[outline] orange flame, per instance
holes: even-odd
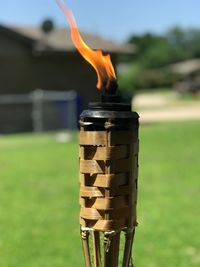
[[[56,0],[59,6],[65,15],[67,19],[69,22],[71,30],[71,37],[74,44],[76,48],[86,61],[88,61],[93,67],[96,71],[98,79],[97,86],[98,89],[101,89],[104,85],[107,89],[108,88],[111,81],[116,80],[116,75],[111,60],[110,55],[103,55],[102,51],[100,50],[92,50],[83,40],[79,32],[75,19],[71,10],[66,6],[65,5],[62,0]]]

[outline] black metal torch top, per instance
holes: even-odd
[[[137,113],[135,112],[131,112],[131,104],[122,102],[121,98],[117,93],[117,89],[118,87],[116,81],[112,81],[114,82],[111,82],[108,89],[103,89],[102,92],[101,98],[101,102],[93,102],[89,103],[88,109],[83,111],[81,115],[80,116],[84,118],[114,118],[112,119],[119,118],[127,118],[138,119],[139,117]]]

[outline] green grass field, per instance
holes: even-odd
[[[67,267],[84,266],[81,243],[79,236],[79,214],[78,197],[79,193],[78,172],[78,145],[76,135],[69,144],[60,144],[56,142],[54,135],[21,135],[15,136],[0,137],[0,256],[0,267]],[[200,142],[200,123],[195,121],[190,123],[174,123],[151,125],[142,125],[140,133],[140,163],[138,213],[138,220],[139,224],[136,235],[134,251],[136,267],[191,267],[200,266],[200,164],[199,160]]]

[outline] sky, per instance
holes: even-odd
[[[133,34],[140,34],[146,32],[162,33],[171,27],[176,25],[188,28],[193,27],[200,28],[200,0],[167,0],[165,1],[159,0],[79,0],[64,0],[72,10],[76,19],[79,29],[87,32],[94,33],[113,40],[121,42],[125,41]],[[68,24],[58,7],[55,0],[0,0],[0,24],[19,25],[40,25],[45,18],[51,18],[57,26],[61,26],[68,27]]]

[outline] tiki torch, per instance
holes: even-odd
[[[98,267],[102,266],[107,267],[118,267],[118,262],[121,232],[125,232],[125,240],[123,260],[123,267],[131,266],[131,253],[136,223],[137,182],[138,174],[138,114],[131,111],[131,105],[123,103],[113,89],[107,89],[106,94],[102,96],[101,102],[95,103],[90,103],[88,109],[83,111],[80,117],[80,204],[80,214],[81,234],[85,258],[86,267],[91,267],[93,261],[93,266]],[[93,242],[93,253],[90,252],[89,239],[91,235]],[[104,242],[104,247],[102,250],[102,242]],[[117,86],[112,83],[111,86]],[[93,254],[93,260],[90,258]]]
[[[102,90],[100,102],[90,103],[88,109],[83,111],[80,117],[80,143],[79,141],[80,152],[80,227],[86,267],[115,267],[119,266],[119,254],[123,249],[122,263],[122,267],[128,267],[133,266],[132,259],[132,248],[136,224],[136,217],[137,192],[138,170],[138,132],[139,124],[138,120],[139,116],[136,112],[132,112],[130,104],[123,103],[117,93],[117,81],[114,69],[109,55],[104,55],[101,50],[92,50],[83,40],[78,30],[73,14],[64,4],[61,0],[56,0],[70,23],[72,41],[79,52],[93,67],[96,70],[98,79],[97,88]],[[125,241],[120,244],[122,233],[125,233]]]

